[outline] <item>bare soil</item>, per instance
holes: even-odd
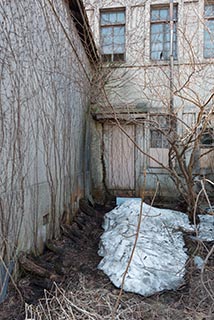
[[[16,282],[17,288],[10,282],[8,298],[0,306],[0,320],[45,319],[112,319],[112,314],[120,291],[113,286],[105,274],[96,268],[101,259],[97,254],[100,237],[103,231],[102,227],[103,215],[111,208],[96,207],[93,215],[80,212],[76,220],[74,229],[64,226],[61,239],[52,242],[54,252],[48,249],[39,257],[28,257],[32,261],[57,276],[52,279],[40,277],[32,273],[23,270],[20,279]],[[193,258],[196,254],[205,258],[214,243],[204,243],[191,240],[188,235],[184,235],[185,241],[189,254],[189,259],[187,263],[185,284],[176,291],[167,291],[146,298],[136,294],[123,292],[118,308],[115,314],[115,319],[157,320],[171,319],[180,320],[214,320],[214,259],[213,254],[208,260],[203,273],[194,266]]]

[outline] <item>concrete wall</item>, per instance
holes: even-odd
[[[90,80],[92,72],[90,64],[76,29],[65,1],[25,0],[14,1],[2,0],[0,4],[0,21],[1,25],[0,40],[0,161],[0,257],[14,257],[19,250],[32,250],[37,253],[42,251],[45,239],[59,235],[59,222],[64,211],[71,215],[77,210],[79,198],[84,195],[84,168],[86,168],[85,153],[86,114],[89,104]]]

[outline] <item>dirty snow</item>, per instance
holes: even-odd
[[[201,270],[203,266],[204,262],[204,260],[199,256],[195,256],[194,259],[194,263],[197,268],[197,269]]]
[[[125,291],[134,292],[146,296],[165,290],[175,289],[183,283],[183,279],[185,272],[185,264],[188,257],[184,246],[183,235],[179,228],[188,231],[194,230],[193,226],[190,225],[186,214],[172,210],[155,208],[143,203],[143,214],[138,241],[128,272],[125,279],[124,288]],[[100,244],[99,255],[103,257],[98,267],[105,272],[116,287],[120,287],[122,282],[123,275],[127,266],[131,253],[135,239],[137,225],[139,217],[141,201],[140,199],[135,199],[126,201],[115,209],[106,214],[103,227],[104,229]],[[214,216],[203,216],[202,223],[198,232],[198,236],[205,240],[208,233],[208,240],[214,240]]]
[[[203,241],[213,241],[214,239],[214,215],[199,215],[200,219],[200,223],[197,229],[198,230],[198,234],[197,234],[196,238],[198,238]]]

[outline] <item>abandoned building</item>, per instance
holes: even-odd
[[[3,260],[7,264],[14,259],[20,251],[32,251],[36,254],[42,252],[45,240],[59,235],[59,222],[64,214],[64,219],[69,219],[69,215],[77,210],[79,199],[85,195],[90,187],[89,174],[89,161],[86,140],[89,139],[87,124],[87,119],[89,110],[90,90],[94,67],[98,58],[94,42],[87,23],[87,18],[81,1],[24,1],[17,2],[1,1],[0,10],[1,31],[0,36],[1,47],[0,54],[1,59],[0,114],[0,147],[1,177],[0,218],[0,270]]]
[[[107,194],[119,196],[140,196],[144,188],[148,196],[156,194],[169,197],[177,195],[176,187],[187,193],[185,183],[189,181],[192,189],[192,177],[213,178],[213,166],[214,144],[213,131],[214,43],[213,39],[214,21],[214,5],[212,1],[184,0],[173,1],[109,0],[98,1],[92,0],[35,0],[21,0],[16,3],[4,0],[0,3],[0,19],[2,27],[0,34],[1,77],[0,82],[0,160],[1,164],[0,231],[0,275],[5,274],[3,260],[12,271],[13,260],[20,251],[42,252],[45,240],[58,236],[60,229],[60,220],[70,222],[77,209],[80,197],[93,197],[97,203],[104,203]]]
[[[144,186],[147,194],[153,196],[155,191],[159,196],[177,197],[175,184],[182,189],[185,182],[181,179],[178,184],[181,175],[195,177],[210,177],[213,172],[213,149],[214,145],[213,130],[214,46],[213,36],[214,20],[214,5],[212,1],[182,0],[175,1],[157,0],[150,1],[138,0],[108,0],[102,1],[84,0],[87,13],[96,44],[99,49],[103,64],[97,80],[97,93],[92,101],[91,110],[93,118],[92,171],[94,196],[102,198],[102,190],[106,190],[112,194],[124,196],[140,196]],[[186,189],[182,192],[188,193]]]

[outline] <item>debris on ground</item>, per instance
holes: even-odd
[[[102,259],[97,255],[100,238],[103,232],[102,226],[104,214],[113,208],[97,206],[93,208],[84,200],[81,204],[81,209],[73,221],[76,223],[75,227],[69,226],[63,221],[62,234],[60,239],[48,241],[44,254],[38,257],[26,255],[34,264],[46,270],[51,274],[57,275],[57,282],[48,277],[42,277],[35,273],[24,270],[16,283],[10,282],[9,294],[4,303],[0,305],[0,320],[21,320],[32,319],[41,320],[45,319],[56,320],[62,319],[89,320],[110,320],[120,291],[112,284],[107,276],[96,268]],[[214,260],[212,255],[204,266],[203,274],[195,265],[193,256],[199,256],[205,261],[207,256],[214,242],[200,241],[186,233],[185,240],[188,256],[186,267],[185,283],[179,290],[167,291],[147,297],[128,292],[123,292],[114,320],[125,320],[129,319],[142,320],[167,320],[171,319],[182,320],[214,320],[214,307],[212,291],[214,286]]]

